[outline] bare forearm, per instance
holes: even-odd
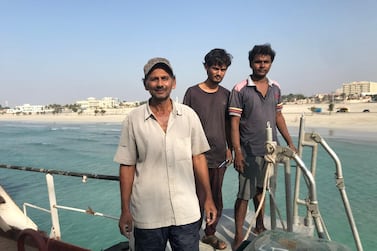
[[[228,149],[231,150],[233,149],[233,146],[231,134],[231,124],[230,119],[226,121],[225,129],[226,131],[226,138]]]
[[[200,154],[192,157],[195,176],[202,186],[201,186],[205,193],[208,198],[212,199],[212,195],[210,186],[209,181],[209,176],[207,164],[206,159],[204,154]]]
[[[118,225],[120,232],[127,237],[130,238],[130,233],[133,228],[133,221],[130,209],[130,200],[131,196],[135,170],[135,166],[129,165],[120,165],[119,172],[120,185],[121,203],[121,213]]]
[[[129,211],[130,200],[131,196],[133,181],[134,180],[135,166],[120,165],[119,172],[120,186],[121,202],[121,206],[122,212],[125,211]]]
[[[238,172],[243,173],[245,164],[245,162],[243,154],[241,147],[240,138],[239,126],[240,122],[240,117],[236,116],[232,116],[231,119],[231,130],[232,142],[234,150],[234,167]]]
[[[217,215],[217,210],[213,201],[211,189],[209,180],[209,176],[207,164],[206,159],[204,154],[200,154],[192,157],[193,161],[193,166],[195,175],[197,179],[200,183],[201,185],[201,189],[203,189],[206,195],[205,203],[204,204],[204,208],[206,215],[206,222],[210,225],[214,223],[216,219]]]
[[[284,117],[281,113],[278,113],[276,119],[276,124],[278,129],[280,133],[283,137],[287,144],[290,148],[294,148],[294,145],[291,137],[287,127],[286,124]]]
[[[239,125],[240,121],[240,117],[234,116],[232,116],[231,119],[231,137],[232,145],[234,149],[235,152],[241,150],[240,140]]]

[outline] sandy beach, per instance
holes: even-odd
[[[314,106],[322,108],[322,112],[320,113],[311,112],[309,107],[313,106],[309,104],[297,105],[284,105],[283,111],[288,127],[299,127],[300,119],[304,114],[306,128],[310,128],[314,129],[319,128],[338,129],[363,132],[377,132],[377,103],[354,103],[356,104],[339,105],[335,105],[335,108],[340,107],[348,107],[350,112],[336,112],[334,111],[330,113],[328,110],[328,104],[316,105]],[[363,112],[366,108],[370,112]]]
[[[305,127],[309,130],[330,129],[334,130],[336,129],[367,133],[370,132],[377,132],[377,103],[349,103],[345,104],[336,104],[333,112],[328,112],[328,104],[286,104],[283,109],[283,111],[288,127],[293,128],[298,128],[300,124],[300,118],[304,115],[305,123]],[[120,114],[112,115],[108,114],[100,115],[89,115],[73,113],[69,114],[45,115],[20,115],[4,114],[0,115],[0,121],[40,122],[49,123],[121,123],[127,115],[129,110]],[[349,107],[349,112],[339,113],[341,112],[335,112],[338,107]],[[323,108],[320,113],[316,113],[309,111],[312,106]],[[370,112],[363,112],[366,108]]]

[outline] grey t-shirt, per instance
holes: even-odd
[[[268,79],[269,83],[269,87],[265,97],[259,92],[250,77],[235,85],[231,93],[229,107],[229,114],[232,116],[240,116],[240,142],[246,153],[256,156],[261,156],[265,155],[266,129],[268,121],[272,129],[273,140],[277,142],[276,117],[276,112],[281,110],[282,104],[280,87],[277,83]]]

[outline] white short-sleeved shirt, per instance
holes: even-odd
[[[157,228],[174,225],[182,225],[196,222],[200,217],[200,211],[195,189],[195,183],[193,169],[192,156],[203,153],[209,150],[209,145],[197,115],[189,106],[173,102],[173,109],[170,115],[166,134],[162,129],[154,117],[148,104],[136,108],[124,119],[119,145],[114,158],[115,162],[127,165],[136,165],[136,169],[131,197],[131,212],[133,216],[135,227],[147,229]]]

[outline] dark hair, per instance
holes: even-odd
[[[256,55],[267,55],[271,56],[271,61],[273,62],[276,54],[274,50],[272,49],[270,44],[266,43],[267,44],[259,45],[255,45],[252,50],[249,51],[249,57],[248,55],[249,63],[251,64],[253,60]]]
[[[220,66],[224,65],[227,67],[229,67],[231,65],[232,55],[228,53],[223,49],[221,49],[215,48],[217,49],[212,49],[211,51],[207,53],[204,59],[204,63],[203,64],[209,67],[213,65],[220,65]]]

